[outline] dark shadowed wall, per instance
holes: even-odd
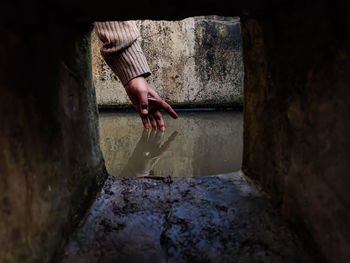
[[[295,3],[281,8],[279,12],[270,10],[241,17],[244,48],[245,78],[244,151],[243,169],[246,174],[260,183],[265,191],[271,195],[274,202],[282,207],[283,213],[293,224],[300,233],[309,232],[330,262],[350,262],[350,191],[349,166],[350,132],[349,128],[350,106],[350,92],[349,88],[350,78],[350,22],[348,17],[349,7],[324,3],[303,5]]]
[[[0,143],[1,147],[0,160],[0,262],[49,262],[63,247],[74,225],[85,210],[94,193],[105,177],[105,169],[98,142],[97,124],[98,118],[90,66],[90,51],[89,46],[90,26],[71,26],[70,28],[56,24],[46,24],[40,28],[25,25],[0,28],[2,39],[0,46],[0,87],[1,91],[0,102]]]

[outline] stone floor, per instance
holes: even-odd
[[[115,262],[119,263],[130,262],[175,262],[245,262],[249,263],[260,262],[315,262],[310,256],[302,244],[279,218],[262,194],[243,176],[239,173],[231,173],[222,175],[191,178],[125,178],[109,177],[106,182],[102,191],[99,195],[67,247],[63,262]]]

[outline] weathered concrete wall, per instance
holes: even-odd
[[[349,7],[318,3],[316,8],[312,5],[289,4],[279,12],[266,10],[241,17],[245,70],[245,109],[244,156],[243,167],[246,174],[259,182],[267,192],[271,194],[275,203],[282,206],[284,214],[296,227],[301,232],[309,231],[317,244],[330,262],[350,262],[350,182],[349,171],[350,127],[349,123],[350,111],[350,94],[349,90],[350,78],[350,32]]]
[[[174,105],[243,105],[243,64],[239,18],[211,16],[189,18],[179,21],[154,21],[146,20],[137,22],[142,36],[142,46],[153,74],[149,78],[149,83],[165,100]],[[92,38],[93,76],[99,105],[129,105],[130,103],[121,83],[105,63],[99,52],[101,43],[94,32]]]

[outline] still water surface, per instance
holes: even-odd
[[[242,136],[243,126],[242,112],[179,112],[179,118],[175,120],[165,116],[165,122],[167,127],[166,132],[144,131],[141,121],[136,113],[100,113],[100,141],[108,172],[113,176],[128,177],[142,176],[161,177],[187,177],[213,175],[238,171],[241,167],[243,142]]]

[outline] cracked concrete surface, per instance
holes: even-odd
[[[66,254],[63,262],[153,262],[273,262],[314,262],[303,245],[279,217],[263,195],[240,173],[230,173],[221,175],[190,178],[125,178],[109,177],[93,205],[66,248]]]

